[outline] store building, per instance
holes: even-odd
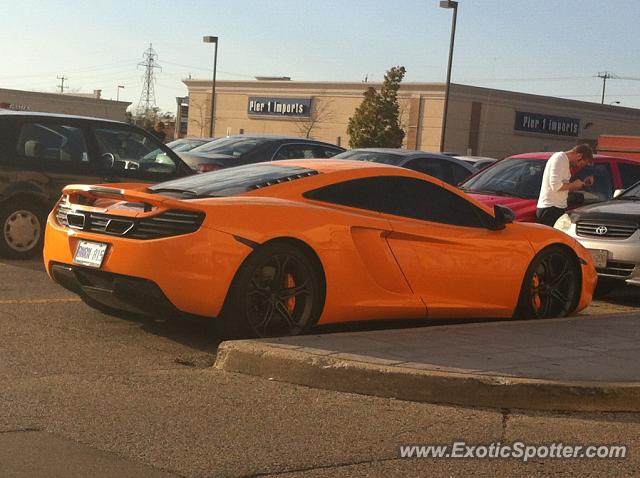
[[[562,150],[584,141],[594,144],[600,134],[640,135],[640,110],[637,109],[455,84],[451,84],[444,150],[498,158],[521,152]],[[369,87],[380,88],[380,83],[358,83],[279,81],[216,81],[214,136],[257,133],[282,134],[314,138],[348,147],[349,141],[347,130],[348,121],[362,101],[364,91]],[[427,151],[440,151],[445,83],[402,83],[399,93],[402,126],[406,133],[403,147]],[[211,80],[183,80],[188,89],[188,107],[187,136],[209,136],[211,109]]]
[[[101,90],[94,90],[92,94],[47,93],[6,89],[0,89],[0,109],[5,109],[86,116],[122,121],[126,119],[125,111],[131,103],[127,102],[101,99]]]

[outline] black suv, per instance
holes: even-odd
[[[192,170],[172,151],[151,134],[137,127],[125,123],[101,119],[43,113],[0,111],[0,228],[0,255],[11,258],[27,258],[41,251],[47,214],[59,198],[63,187],[73,183],[158,182],[193,174]]]
[[[195,171],[204,172],[231,167],[260,162],[290,159],[319,158],[331,158],[345,149],[329,143],[302,138],[266,135],[247,135],[243,134],[221,138],[211,141],[186,152],[178,152],[179,156]]]

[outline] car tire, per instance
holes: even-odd
[[[321,313],[324,302],[324,288],[322,275],[312,259],[299,248],[287,243],[273,242],[260,247],[247,258],[238,270],[230,288],[221,316],[218,320],[218,332],[226,338],[267,337],[302,334],[315,325]]]
[[[0,206],[0,225],[2,229],[0,235],[0,254],[6,258],[15,259],[28,259],[42,252],[46,219],[46,214],[41,206],[27,199],[8,200]]]
[[[545,249],[535,256],[526,273],[523,282],[516,314],[516,318],[529,319],[536,319],[562,317],[567,316],[575,310],[579,302],[581,280],[580,271],[575,259],[571,253],[560,247],[551,246]]]
[[[623,280],[607,278],[598,278],[597,286],[594,292],[594,298],[598,299],[603,297],[607,295],[616,289],[625,286],[625,281]]]

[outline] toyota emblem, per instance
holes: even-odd
[[[595,232],[599,235],[604,235],[606,234],[608,230],[606,226],[600,226],[596,228]]]

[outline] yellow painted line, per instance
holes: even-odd
[[[4,300],[0,300],[0,305],[30,304],[39,304],[58,303],[75,302],[79,302],[82,300],[79,298],[54,298],[50,299],[24,299]]]

